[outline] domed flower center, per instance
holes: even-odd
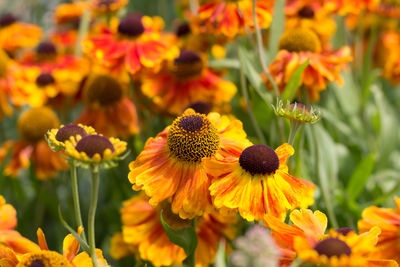
[[[284,49],[290,52],[299,52],[304,51],[315,52],[319,52],[321,48],[321,45],[318,37],[312,30],[304,28],[300,28],[298,29],[294,29],[284,33],[280,40],[279,45],[279,49]]]
[[[207,118],[205,115],[196,113],[192,115],[184,115],[177,118],[172,124],[168,132],[167,141],[168,147],[171,154],[173,156],[179,160],[189,162],[198,162],[202,159],[211,157],[215,154],[219,147],[220,139],[217,130]]]
[[[142,34],[145,30],[144,26],[142,22],[141,16],[140,16],[136,14],[128,14],[126,17],[121,20],[119,25],[118,28],[118,32],[121,34],[131,37],[136,37]]]
[[[352,228],[342,227],[344,228],[340,228],[336,230],[336,232],[341,234],[345,236],[349,233],[351,232],[355,232]]]
[[[48,85],[56,83],[55,82],[55,80],[53,76],[49,73],[43,73],[39,75],[36,80],[36,84],[40,87],[43,87]]]
[[[34,143],[44,139],[45,133],[50,129],[58,127],[59,121],[55,113],[50,109],[46,107],[40,107],[38,108],[33,108],[26,111],[20,116],[17,123],[19,132],[22,138],[27,141]]]
[[[79,135],[82,137],[84,137],[88,135],[86,131],[81,127],[77,125],[73,124],[69,124],[59,129],[55,137],[57,141],[64,142],[67,140],[69,140],[70,137],[75,137]]]
[[[94,154],[98,154],[102,157],[106,149],[112,150],[110,151],[112,152],[116,151],[113,145],[108,138],[103,136],[97,135],[89,135],[84,137],[79,141],[78,142],[76,146],[76,150],[80,152],[85,152],[88,156],[89,158],[93,158]]]
[[[243,150],[239,158],[239,163],[241,167],[252,175],[263,175],[267,174],[269,175],[274,173],[279,167],[279,159],[275,151],[271,148],[265,145],[257,144],[258,145],[253,145]]]
[[[89,84],[85,93],[85,97],[87,102],[91,104],[99,104],[103,106],[113,105],[121,99],[123,95],[123,89],[121,85],[118,80],[117,80],[111,76],[107,75],[99,75],[93,79]]]
[[[339,257],[342,255],[348,255],[348,257],[351,253],[351,248],[343,241],[337,238],[327,238],[323,240],[319,242],[318,242],[314,248],[318,253],[320,255],[324,255],[328,257],[329,258],[335,256]]]
[[[315,15],[313,8],[312,10],[312,7],[308,6],[304,6],[303,8],[298,11],[298,15],[303,18],[310,18],[308,19],[314,18],[314,14]]]
[[[187,108],[191,108],[197,112],[198,113],[207,115],[207,114],[211,112],[212,108],[212,103],[204,102],[198,101],[200,102],[195,102],[189,105]]]
[[[174,60],[172,65],[171,68],[171,72],[178,78],[184,79],[189,78],[195,77],[201,74],[203,67],[203,63],[201,57],[196,53],[192,51],[184,50],[180,53],[179,57]]]
[[[43,264],[42,260],[36,259],[38,260],[33,260],[30,265],[30,267],[45,267],[44,262]]]
[[[3,14],[0,18],[0,28],[3,27],[9,26],[10,25],[16,22],[17,20],[17,18],[13,15],[9,13],[5,13],[7,14]]]
[[[43,251],[31,253],[27,253],[23,255],[22,256],[17,266],[20,267],[51,267],[55,266],[72,267],[71,263],[64,257],[60,254],[56,252],[52,251],[44,250]]]
[[[161,203],[162,217],[163,219],[168,225],[169,226],[175,230],[178,230],[187,227],[191,225],[191,220],[187,219],[183,219],[177,214],[173,213],[172,208],[171,210],[171,205],[168,201],[164,201]]]
[[[55,45],[51,42],[43,42],[39,44],[36,50],[37,53],[40,54],[56,54],[57,50]]]
[[[183,23],[181,24],[177,27],[176,32],[177,37],[183,37],[191,33],[191,29],[189,24],[187,23]]]

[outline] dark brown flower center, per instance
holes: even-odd
[[[0,18],[0,28],[3,27],[5,27],[14,23],[17,21],[17,18],[13,15],[9,13],[5,13],[7,14],[3,14]]]
[[[84,137],[79,141],[78,142],[76,146],[76,150],[80,152],[84,152],[89,156],[87,157],[91,158],[96,154],[100,154],[98,155],[103,156],[103,154],[106,149],[110,149],[113,153],[116,150],[108,138],[103,136],[97,135],[89,135]]]
[[[77,125],[73,124],[69,124],[59,129],[55,137],[57,141],[63,142],[67,140],[72,136],[74,137],[78,135],[79,135],[82,137],[84,137],[88,135],[86,131],[81,127],[80,127]]]
[[[171,70],[175,75],[176,77],[184,79],[198,76],[202,71],[203,67],[203,63],[201,57],[195,52],[187,50],[183,50],[180,54],[173,62],[173,67],[172,65]]]
[[[348,255],[348,257],[351,253],[351,248],[343,241],[337,238],[327,238],[323,240],[319,242],[318,242],[314,248],[314,250],[318,252],[319,255],[324,255],[328,257],[329,258],[334,256],[339,257],[342,255]]]
[[[298,15],[303,18],[313,18],[315,14],[313,9],[311,8],[313,7],[308,6],[304,6],[303,8],[298,11]]]
[[[345,236],[349,233],[351,232],[355,232],[352,228],[342,227],[344,228],[340,228],[336,230],[336,232],[341,234]]]
[[[136,14],[128,14],[126,17],[121,20],[119,25],[118,28],[118,32],[124,35],[126,35],[130,37],[135,37],[141,35],[145,30],[140,16]]]
[[[191,132],[195,132],[199,130],[200,130],[203,125],[203,121],[202,117],[192,115],[184,117],[179,121],[179,122],[178,126],[187,131]]]
[[[197,113],[192,115],[185,115],[177,118],[173,123],[168,131],[167,142],[170,153],[176,158],[182,161],[191,162],[199,162],[203,158],[208,158],[213,156],[219,148],[220,139],[217,130],[208,119],[206,116]]]
[[[107,75],[99,75],[93,79],[88,86],[85,92],[85,97],[88,103],[97,103],[103,106],[113,105],[121,99],[123,95],[123,89],[121,85],[118,80],[117,80],[111,76]]]
[[[254,175],[258,174],[263,175],[268,174],[273,174],[279,167],[279,159],[275,151],[271,148],[265,145],[256,144],[258,145],[253,145],[243,150],[240,156],[239,161],[240,166],[251,174]]]
[[[40,87],[43,87],[48,85],[56,83],[55,82],[55,80],[53,76],[49,73],[43,73],[39,75],[36,80],[36,84]]]
[[[45,267],[45,265],[41,260],[37,259],[35,260],[33,260],[30,265],[30,267]]]
[[[212,108],[212,103],[204,102],[198,101],[200,102],[195,102],[189,105],[187,108],[191,108],[197,112],[198,113],[207,115],[207,114],[211,112]]]
[[[189,24],[187,23],[183,23],[181,24],[177,27],[176,32],[177,37],[182,37],[187,35],[191,33],[191,29]]]
[[[40,54],[51,55],[56,54],[57,50],[55,45],[51,42],[43,42],[39,44],[36,50],[37,53]]]

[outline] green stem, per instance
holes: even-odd
[[[300,122],[296,121],[291,121],[290,126],[290,130],[289,134],[288,143],[293,146],[296,135],[298,131],[302,125]]]
[[[277,85],[275,81],[270,73],[268,68],[266,64],[266,59],[263,48],[263,44],[261,32],[257,21],[256,6],[256,0],[253,0],[252,9],[253,18],[254,22],[254,26],[257,40],[257,45],[260,61],[262,68],[273,88],[274,94],[275,92],[275,97],[279,97],[279,90]]]
[[[70,164],[71,183],[72,187],[73,196],[74,210],[76,222],[78,226],[82,226],[83,228],[83,224],[81,214],[78,185],[77,176],[77,170],[76,165],[74,160],[72,160]],[[84,230],[82,233],[82,238],[85,242],[86,240],[86,236]]]
[[[87,33],[89,29],[91,16],[91,9],[89,8],[87,8],[85,12],[83,14],[81,18],[79,26],[78,35],[75,45],[75,56],[80,57],[82,54],[82,42]]]
[[[96,166],[92,166],[91,169],[91,199],[88,218],[88,232],[89,244],[90,252],[93,264],[94,267],[98,267],[98,265],[96,253],[95,248],[96,250],[95,241],[95,216],[98,198],[99,184],[99,167],[98,165]]]
[[[246,105],[249,116],[254,129],[255,129],[258,138],[264,145],[266,144],[266,140],[257,122],[250,103],[246,83],[246,81],[242,65],[241,63],[240,72],[240,81],[242,94],[245,100]]]

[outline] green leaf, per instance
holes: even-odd
[[[364,188],[366,183],[372,172],[374,167],[375,160],[375,156],[371,152],[371,154],[362,160],[353,172],[349,180],[346,190],[348,197],[350,201],[356,200]]]
[[[270,27],[269,50],[269,54],[270,58],[274,58],[278,51],[279,40],[284,30],[285,25],[285,16],[284,12],[285,2],[284,0],[276,0],[275,3],[272,20],[272,23]]]
[[[239,47],[239,55],[240,63],[242,64],[243,70],[246,76],[250,83],[254,88],[261,98],[269,105],[271,105],[272,101],[272,97],[271,96],[268,92],[264,82],[261,78],[260,73],[256,71],[256,70],[253,65],[253,63],[249,60],[250,56],[249,57],[248,53],[244,47]]]
[[[62,225],[77,239],[79,243],[83,250],[89,253],[90,249],[89,250],[89,245],[83,240],[75,230],[70,226],[68,224],[64,219],[62,215],[61,208],[59,205],[58,210],[59,219],[60,219]]]
[[[287,100],[292,101],[298,88],[299,88],[301,82],[301,78],[303,73],[305,69],[309,64],[308,60],[305,62],[296,69],[290,79],[283,92],[282,97],[282,101],[286,103]]]
[[[178,230],[176,230],[170,227],[163,219],[162,214],[162,210],[160,214],[160,219],[170,241],[175,244],[183,248],[187,256],[187,260],[191,261],[190,260],[191,256],[194,255],[195,250],[197,246],[198,238],[197,240],[197,235],[195,229],[195,222],[194,218],[192,221],[192,225]],[[192,264],[187,264],[190,265]]]

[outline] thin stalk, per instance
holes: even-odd
[[[78,225],[78,227],[81,226],[83,227],[83,224],[81,214],[78,185],[77,176],[77,170],[76,165],[74,160],[72,160],[70,164],[70,169],[71,181],[73,196],[74,210],[76,222]],[[82,238],[85,242],[86,240],[86,236],[84,230],[82,233]]]
[[[95,216],[98,198],[99,184],[99,166],[92,166],[91,169],[91,199],[88,217],[88,233],[89,243],[90,253],[94,267],[98,267],[98,265],[96,253],[95,248],[96,250],[95,241]]]
[[[251,106],[250,104],[249,97],[246,84],[246,81],[242,65],[241,63],[240,74],[240,81],[242,94],[245,100],[246,105],[249,116],[254,129],[255,129],[257,136],[264,146],[266,144],[266,140],[262,132],[262,131],[257,122]]]
[[[319,175],[320,170],[319,161],[320,163],[319,156],[319,147],[318,138],[315,137],[315,134],[313,134],[313,138],[315,147],[315,157],[316,171],[318,179],[318,181],[321,186],[321,191],[325,204],[327,210],[327,214],[329,219],[329,221],[334,229],[338,229],[338,224],[335,215],[331,200],[330,199],[330,194],[328,190],[327,186],[324,185],[324,181],[322,181],[321,175]]]
[[[256,6],[256,0],[253,0],[252,11],[254,23],[255,33],[256,33],[257,45],[260,61],[262,68],[273,88],[274,94],[275,92],[275,97],[279,97],[279,90],[277,85],[275,81],[270,73],[268,68],[266,64],[266,59],[263,48],[263,44],[261,32],[257,21]]]
[[[89,29],[91,14],[91,9],[89,8],[87,8],[83,14],[81,18],[79,26],[78,35],[75,45],[75,51],[74,55],[78,57],[82,55],[82,42],[87,33]]]
[[[296,135],[298,131],[302,125],[300,122],[296,121],[291,121],[290,126],[290,130],[289,134],[288,143],[293,146]]]

